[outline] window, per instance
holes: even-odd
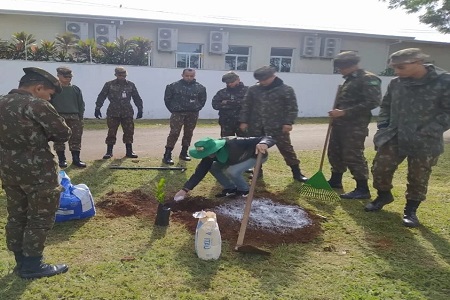
[[[275,68],[276,68],[277,72],[291,72],[291,68],[292,60],[293,49],[285,48],[271,48],[270,65],[271,66]]]
[[[228,51],[225,56],[225,69],[230,70],[240,70],[247,71],[248,69],[249,57],[249,53],[250,47],[234,46],[229,46]]]
[[[176,68],[188,68],[201,69],[202,65],[202,45],[200,44],[178,43],[176,55]]]

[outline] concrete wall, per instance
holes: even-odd
[[[333,102],[337,87],[343,80],[340,75],[285,73],[276,74],[287,84],[293,87],[297,95],[299,110],[299,117],[317,117],[326,116]],[[128,79],[136,84],[138,90],[144,102],[144,119],[164,119],[170,116],[164,104],[164,91],[167,84],[181,79],[181,69],[171,69],[146,67],[126,66],[128,73]],[[86,118],[94,118],[95,102],[98,94],[106,81],[114,79],[114,68],[117,66],[109,65],[83,64],[64,64],[71,68],[74,74],[73,83],[80,87],[83,93],[86,106]],[[56,68],[62,64],[51,62],[40,62],[0,60],[0,94],[7,94],[12,88],[17,88],[19,79],[24,75],[22,68],[31,66],[40,67],[56,75]],[[197,70],[196,80],[206,86],[208,98],[206,105],[200,114],[200,118],[207,119],[214,119],[218,117],[217,111],[212,108],[211,99],[219,89],[224,87],[221,78],[224,72],[213,70]],[[242,81],[247,85],[251,85],[255,83],[252,72],[239,72]],[[391,77],[382,77],[384,92]],[[106,114],[106,106],[109,100],[106,100],[102,112],[104,117]],[[375,115],[379,110],[374,110]]]

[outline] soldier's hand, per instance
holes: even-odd
[[[287,124],[283,125],[282,130],[283,133],[287,133],[291,131],[292,131],[293,128],[292,125],[285,125]]]
[[[143,112],[142,111],[138,111],[136,118],[137,119],[141,119],[143,116]]]
[[[100,108],[96,108],[95,111],[94,115],[97,119],[101,119],[102,118],[102,114],[101,113]]]
[[[176,201],[176,202],[184,200],[187,193],[184,189],[180,190],[176,193],[174,197],[174,201]]]

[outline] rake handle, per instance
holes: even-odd
[[[323,149],[319,167],[319,171],[322,171],[324,162],[325,156],[327,149],[327,147],[329,143],[329,139],[331,134],[332,126],[333,119],[330,116],[326,135]],[[337,89],[333,105],[332,109],[334,109],[336,106],[337,101],[342,85],[339,85]]]
[[[263,155],[260,151],[257,156],[256,162],[254,168],[252,181],[248,196],[247,197],[240,229],[235,249],[239,248],[243,243],[245,234],[249,219],[251,208],[251,206],[253,199],[255,189],[262,162],[262,155]]]

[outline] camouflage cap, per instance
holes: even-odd
[[[360,60],[360,56],[354,51],[345,51],[336,55],[334,59],[334,66],[339,68],[340,67],[349,67],[358,64]]]
[[[121,74],[125,73],[126,74],[127,72],[125,68],[123,67],[116,67],[115,70],[115,74]]]
[[[57,74],[64,75],[72,75],[72,70],[69,68],[65,66],[61,66],[56,69],[57,73]]]
[[[254,78],[258,80],[265,80],[273,76],[276,72],[276,71],[273,67],[269,66],[264,66],[254,71]]]
[[[429,55],[423,53],[421,49],[417,48],[408,48],[406,49],[400,50],[391,54],[389,58],[389,63],[390,65],[394,64],[398,64],[411,63],[423,60],[429,57]]]
[[[58,79],[46,71],[40,68],[34,67],[29,67],[25,68],[22,69],[25,73],[25,75],[28,75],[28,80],[37,80],[48,81],[55,89],[55,93],[59,93],[63,90],[62,89],[61,85]]]
[[[227,83],[231,83],[236,81],[239,77],[235,72],[231,71],[229,72],[228,72],[222,76],[222,82]]]

